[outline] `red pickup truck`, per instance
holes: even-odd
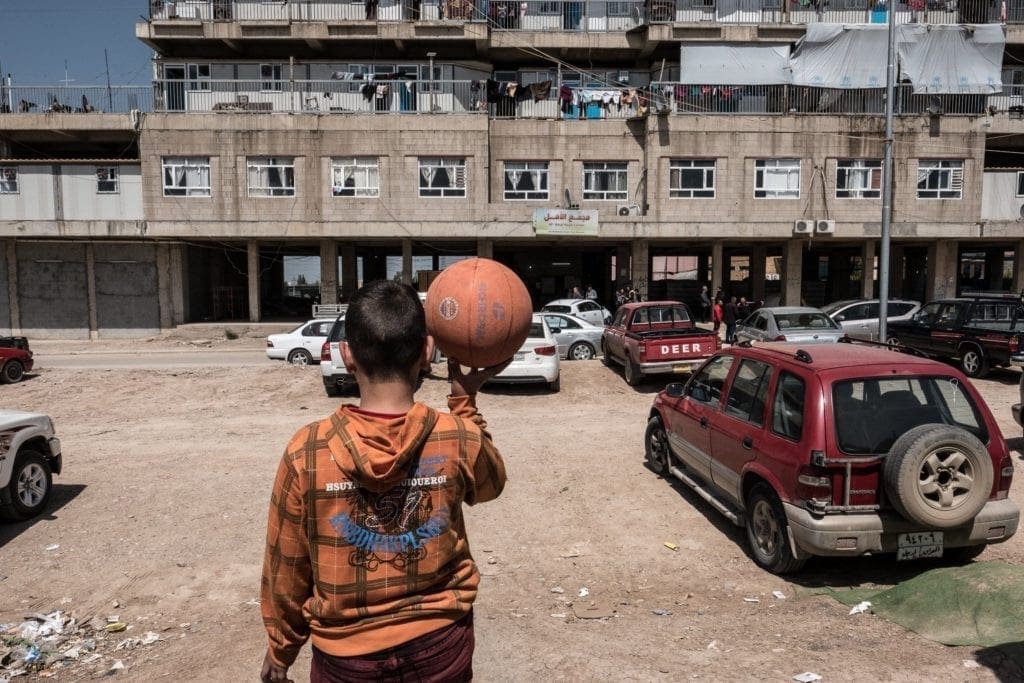
[[[626,382],[631,385],[637,385],[644,375],[663,373],[688,373],[721,348],[721,341],[716,333],[696,327],[686,305],[676,301],[653,301],[625,304],[618,309],[610,325],[606,327],[602,337],[603,362],[609,366],[614,362],[623,364]]]

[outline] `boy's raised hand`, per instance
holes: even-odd
[[[451,384],[451,396],[470,395],[475,395],[483,384],[489,379],[504,370],[511,363],[512,358],[496,365],[480,369],[469,368],[469,372],[463,372],[463,368],[456,359],[448,358],[448,364],[449,380]]]

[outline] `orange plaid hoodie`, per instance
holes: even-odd
[[[271,657],[280,665],[290,666],[309,636],[318,649],[336,656],[363,655],[387,649],[453,623],[469,612],[478,590],[479,572],[469,550],[461,506],[496,499],[506,482],[504,464],[470,395],[448,398],[450,414],[437,412],[418,402],[406,415],[394,418],[379,416],[343,405],[328,418],[303,427],[293,436],[279,465],[271,499],[261,589],[261,613],[269,636]]]

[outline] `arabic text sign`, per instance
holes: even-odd
[[[598,209],[535,209],[533,216],[533,227],[536,235],[599,235]]]

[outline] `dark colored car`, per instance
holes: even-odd
[[[752,559],[764,568],[779,574],[798,571],[810,556],[847,556],[892,552],[901,560],[943,556],[965,561],[979,554],[987,544],[1008,540],[1018,528],[1019,509],[1008,497],[1013,471],[1009,450],[988,407],[966,377],[954,367],[919,356],[901,354],[859,342],[816,345],[804,348],[791,344],[752,347],[742,344],[716,353],[686,384],[671,384],[653,401],[646,434],[646,458],[653,471],[682,480],[737,525],[745,526]]]

